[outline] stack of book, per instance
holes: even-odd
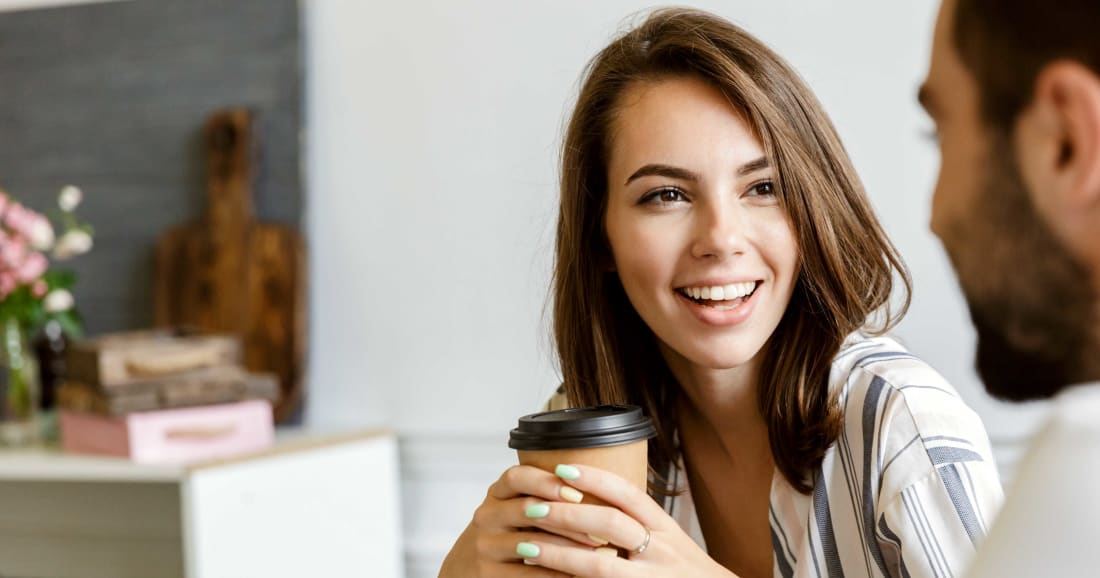
[[[251,373],[242,368],[240,338],[226,335],[180,335],[166,331],[141,331],[105,335],[73,343],[67,355],[65,379],[57,391],[61,444],[66,451],[124,456],[144,463],[183,463],[225,457],[266,448],[273,440],[272,402],[276,401],[280,390],[275,375]]]

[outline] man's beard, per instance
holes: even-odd
[[[969,252],[969,268],[956,266],[978,335],[977,368],[990,395],[1004,400],[1021,401],[1051,397],[1067,386],[1082,378],[1084,359],[1091,347],[1092,297],[1087,272],[1066,250],[1035,211],[1017,166],[1007,137],[994,137],[986,179],[976,204],[986,214],[973,216],[974,222],[961,224],[971,231],[959,240],[971,246],[955,247],[956,251]]]

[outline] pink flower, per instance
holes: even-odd
[[[54,233],[52,225],[46,217],[17,203],[11,203],[3,217],[3,222],[15,236],[25,237],[37,250],[48,250],[54,243]]]
[[[15,270],[21,267],[27,255],[27,244],[21,237],[11,236],[3,240],[0,246],[0,264],[6,269]]]
[[[23,214],[22,206],[16,202],[11,202],[7,208],[4,217],[4,223],[10,228],[17,229],[16,225]]]
[[[44,277],[50,266],[50,252],[55,256],[74,256],[88,251],[92,244],[90,228],[80,224],[73,211],[81,202],[82,193],[77,187],[67,186],[61,191],[58,203],[63,212],[64,235],[59,239],[53,225],[46,216],[19,203],[0,189],[0,302],[7,300],[13,293],[23,291],[24,286],[34,300],[44,303],[48,300],[51,311],[57,312],[72,306],[72,295],[66,291],[49,292],[49,286]],[[28,316],[35,310],[25,308],[25,302],[12,304],[15,315]]]
[[[14,233],[18,235],[26,236],[26,231],[29,226],[29,211],[18,203],[11,203],[3,217],[4,224]]]
[[[53,246],[55,238],[54,230],[48,219],[41,215],[36,213],[32,213],[26,234],[32,245],[38,250],[43,251],[48,250]]]
[[[0,299],[6,298],[17,286],[16,280],[13,274],[7,271],[0,272]]]
[[[46,270],[48,266],[48,262],[46,258],[42,253],[36,252],[30,252],[22,264],[16,272],[17,279],[23,283],[30,283],[38,279]]]

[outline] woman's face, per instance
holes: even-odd
[[[777,327],[788,304],[798,272],[798,249],[794,231],[773,190],[774,168],[769,166],[760,142],[722,94],[699,79],[683,78],[635,84],[624,93],[613,128],[608,171],[608,199],[605,225],[615,269],[634,308],[658,338],[665,358],[675,367],[685,363],[694,370],[737,368],[754,358]]]

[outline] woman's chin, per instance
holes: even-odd
[[[735,347],[721,347],[709,348],[693,351],[688,355],[682,356],[688,361],[699,369],[717,371],[734,369],[745,366],[755,358],[761,348]]]

